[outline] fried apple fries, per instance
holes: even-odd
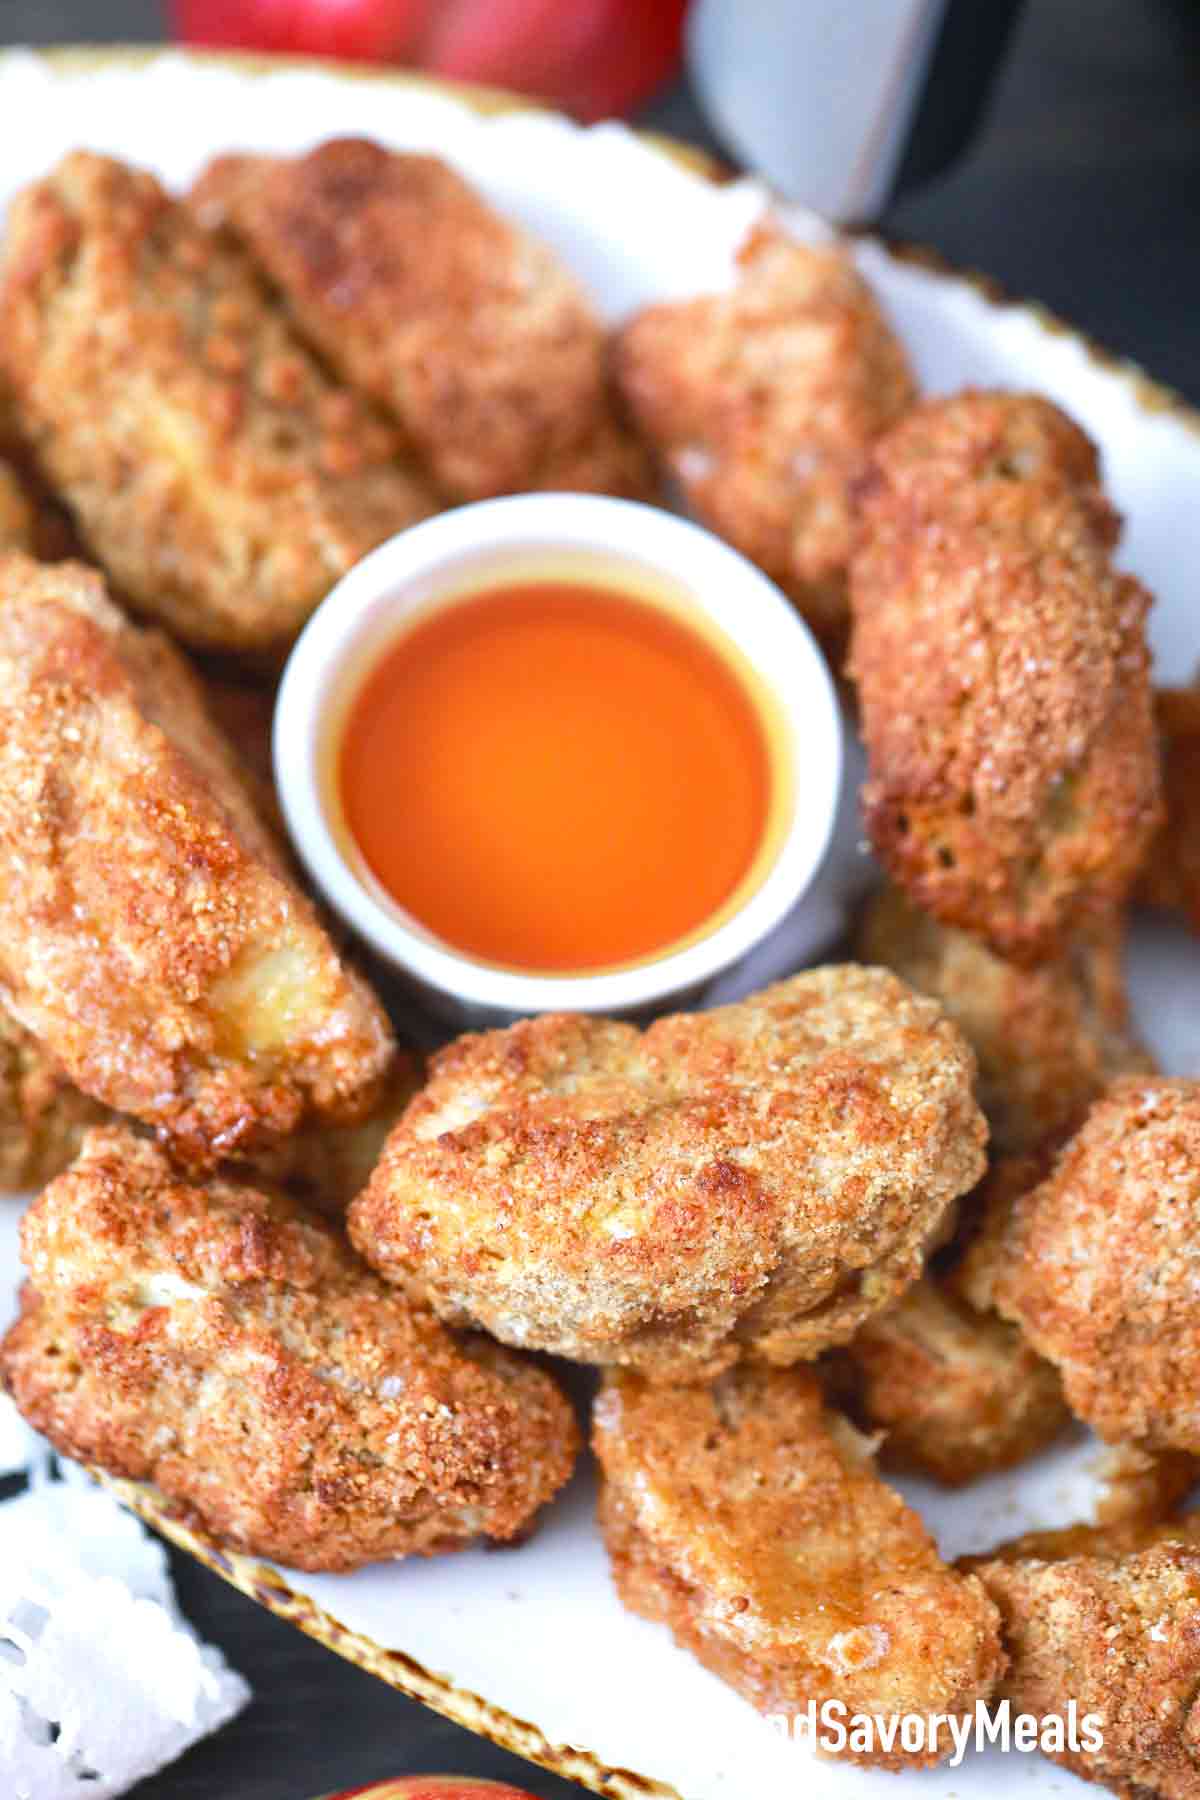
[[[225,156],[212,163],[193,191],[192,202],[202,221],[230,228],[268,277],[297,327],[344,377],[394,416],[437,488],[456,502],[539,488],[570,488],[648,497],[651,486],[647,453],[618,419],[609,393],[604,330],[581,286],[549,248],[492,209],[449,165],[433,157],[392,152],[364,139],[339,139],[297,157]]]
[[[959,1717],[987,1698],[1004,1666],[997,1614],[977,1578],[949,1571],[919,1519],[874,1473],[867,1440],[823,1404],[820,1383],[812,1371],[741,1368],[721,1376],[712,1387],[663,1388],[624,1372],[607,1376],[594,1411],[593,1442],[603,1475],[600,1516],[619,1594],[630,1609],[667,1624],[679,1642],[763,1712],[796,1715],[811,1701],[837,1697],[851,1714],[942,1716],[936,1748],[914,1756],[878,1747],[861,1759],[890,1769],[937,1761],[951,1750],[948,1717]]]
[[[83,1092],[162,1131],[180,1157],[206,1165],[289,1135],[309,1116],[347,1123],[369,1112],[393,1054],[391,1031],[373,995],[337,956],[308,900],[291,885],[275,842],[255,812],[231,749],[212,725],[192,675],[164,638],[129,625],[106,598],[100,577],[78,565],[42,566],[17,554],[0,560],[0,684],[8,699],[0,715],[0,978],[15,1016]]]
[[[0,1346],[0,1374],[26,1418],[64,1453],[125,1477],[153,1481],[199,1523],[241,1549],[312,1570],[342,1570],[375,1560],[456,1548],[482,1536],[506,1539],[522,1531],[571,1472],[579,1441],[573,1414],[550,1375],[485,1340],[456,1341],[434,1319],[367,1273],[329,1226],[271,1191],[215,1176],[200,1184],[181,1179],[158,1146],[120,1127],[93,1131],[74,1165],[42,1194],[22,1223],[22,1254],[29,1274],[20,1317]]]
[[[331,380],[294,335],[238,246],[201,229],[185,206],[169,198],[152,176],[91,153],[78,152],[16,198],[10,213],[0,274],[0,366],[12,389],[18,422],[45,475],[72,510],[89,549],[138,608],[195,646],[280,653],[338,578],[373,546],[434,509],[429,491],[399,460],[396,434],[364,401]]]
[[[859,544],[851,568],[852,637],[849,667],[858,689],[869,771],[861,798],[869,836],[893,879],[940,922],[983,937],[998,954],[1031,964],[1061,953],[1076,933],[1110,917],[1127,896],[1160,815],[1159,757],[1153,721],[1144,623],[1150,597],[1134,578],[1114,570],[1111,558],[1120,522],[1101,490],[1095,446],[1069,418],[1041,396],[971,391],[919,405],[875,446],[872,477],[863,486]]]

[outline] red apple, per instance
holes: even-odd
[[[240,48],[358,60],[395,60],[410,50],[435,0],[172,0],[174,33],[185,41],[202,46]]]
[[[627,112],[667,79],[679,62],[686,0],[172,0],[176,34],[189,43],[376,61],[402,61],[454,78],[506,87],[564,107],[586,120]]]
[[[666,80],[679,63],[686,0],[574,0],[565,6],[561,0],[443,0],[430,15],[423,62],[445,75],[509,88],[557,103],[586,120],[625,113]]]
[[[536,1800],[535,1796],[508,1784],[475,1777],[448,1775],[417,1775],[361,1786],[324,1796],[321,1800]]]

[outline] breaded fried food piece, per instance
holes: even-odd
[[[313,1124],[252,1156],[248,1165],[248,1179],[267,1180],[304,1205],[331,1218],[341,1219],[354,1199],[365,1189],[390,1133],[423,1082],[420,1058],[404,1048],[397,1053],[381,1095],[369,1115],[357,1124],[336,1127]]]
[[[203,223],[231,228],[273,284],[298,328],[340,374],[394,414],[440,489],[456,502],[535,488],[586,488],[641,497],[650,487],[646,453],[616,417],[608,387],[604,328],[581,287],[549,248],[492,209],[452,168],[434,157],[394,152],[364,139],[332,139],[299,158],[227,155],[211,164],[193,191],[192,204]]]
[[[846,249],[797,243],[776,224],[756,228],[740,251],[737,281],[730,292],[649,307],[636,315],[618,336],[615,366],[628,407],[699,518],[757,563],[794,601],[827,648],[842,648],[847,624],[846,572],[853,541],[854,493],[872,442],[915,403],[915,384],[903,349]]]
[[[1200,1514],[1169,1514],[1157,1516],[1136,1515],[1096,1524],[1075,1523],[1064,1527],[1028,1531],[985,1552],[962,1556],[954,1566],[971,1573],[992,1563],[1057,1562],[1079,1557],[1102,1558],[1113,1561],[1170,1542],[1181,1542],[1200,1549]]]
[[[370,1111],[394,1051],[390,1028],[370,989],[339,960],[310,903],[291,883],[273,836],[259,820],[233,752],[212,724],[193,676],[164,637],[129,625],[106,598],[101,577],[78,564],[44,566],[14,554],[0,564],[0,897],[0,984],[17,1021],[43,1044],[65,1074],[90,1096],[159,1130],[179,1156],[200,1164],[247,1153],[295,1130],[308,1116],[349,1123]]]
[[[1118,1559],[1172,1541],[1181,1541],[1200,1550],[1200,1512],[1180,1512],[1180,1504],[1197,1485],[1197,1460],[1176,1452],[1153,1454],[1123,1444],[1110,1453],[1111,1460],[1094,1522],[1024,1532],[985,1552],[960,1557],[954,1565],[965,1572],[974,1572],[991,1563],[1050,1562],[1079,1557]]]
[[[976,1560],[973,1567],[1001,1612],[1009,1668],[996,1694],[1017,1712],[1060,1723],[1057,1740],[1038,1734],[1044,1753],[1079,1775],[1132,1799],[1193,1800],[1200,1795],[1200,1713],[1197,1709],[1197,1669],[1200,1664],[1200,1546],[1193,1531],[1163,1525],[1143,1529],[1144,1545],[1123,1547],[1115,1534],[1077,1534],[1077,1548],[1062,1544],[1062,1554]],[[1094,1714],[1100,1743],[1070,1748],[1062,1726],[1073,1702],[1078,1719]]]
[[[137,607],[195,646],[281,652],[338,578],[374,545],[433,510],[431,495],[399,461],[395,432],[359,398],[330,379],[293,333],[236,244],[200,229],[187,207],[171,200],[153,177],[101,156],[79,151],[17,197],[10,211],[0,282],[0,361],[14,391],[19,423],[48,479],[69,504],[91,550]]]
[[[0,1005],[0,1192],[13,1193],[45,1185],[74,1159],[88,1129],[111,1118],[107,1109],[77,1089],[41,1044]]]
[[[5,1010],[0,1008],[0,1192],[16,1192],[43,1186],[65,1170],[77,1155],[87,1130],[96,1125],[114,1122],[115,1114],[74,1086],[44,1048]],[[380,1097],[370,1114],[359,1123],[339,1126],[310,1123],[276,1143],[260,1146],[233,1170],[236,1178],[271,1184],[314,1211],[339,1219],[366,1185],[388,1135],[420,1084],[420,1063],[414,1055],[402,1050],[396,1057]]]
[[[1163,761],[1165,820],[1150,846],[1140,878],[1138,897],[1149,906],[1180,914],[1194,932],[1200,934],[1200,684],[1187,688],[1159,689],[1155,695],[1155,710]]]
[[[456,1548],[482,1535],[504,1539],[520,1533],[569,1476],[579,1443],[573,1413],[549,1374],[484,1340],[458,1342],[434,1319],[366,1272],[330,1227],[274,1193],[221,1177],[196,1186],[179,1177],[159,1147],[119,1126],[90,1133],[76,1164],[41,1194],[21,1225],[22,1256],[29,1275],[19,1319],[0,1346],[0,1375],[25,1417],[63,1453],[123,1477],[152,1481],[214,1536],[243,1550],[311,1570],[344,1570],[375,1560]]]
[[[41,1044],[0,1007],[0,1192],[44,1186],[72,1162],[89,1127],[112,1120],[111,1111],[77,1089]],[[365,1185],[387,1135],[420,1083],[419,1062],[410,1053],[398,1053],[377,1104],[362,1122],[342,1126],[312,1123],[274,1144],[257,1146],[249,1161],[257,1176],[268,1178],[316,1210],[339,1217]],[[282,829],[271,772],[270,742],[273,688],[205,676],[202,682],[205,707],[236,751],[239,771],[249,785],[260,821]]]
[[[1095,1509],[1097,1526],[1134,1522],[1153,1523],[1175,1516],[1181,1504],[1200,1485],[1200,1459],[1183,1451],[1150,1451],[1136,1444],[1122,1443],[1107,1451],[1102,1462],[1102,1490]]]
[[[15,471],[5,461],[0,461],[0,554],[15,550],[30,550],[33,546],[34,519],[33,511]]]
[[[1094,445],[1065,414],[1037,395],[971,391],[920,405],[876,446],[873,473],[863,489],[860,544],[853,561],[851,672],[857,684],[869,768],[861,799],[868,832],[887,870],[914,902],[942,922],[985,938],[999,954],[1030,963],[1061,955],[1077,930],[1107,918],[1127,895],[1160,815],[1158,753],[1153,724],[1144,620],[1149,597],[1139,583],[1113,568],[1110,555],[1120,524],[1101,491]]]
[[[369,1186],[349,1213],[352,1241],[383,1275],[420,1293],[450,1322],[480,1324],[502,1340],[598,1364],[621,1363],[664,1378],[701,1378],[750,1353],[780,1364],[811,1357],[846,1338],[910,1284],[951,1203],[982,1173],[984,1124],[972,1099],[973,1057],[952,1024],[886,971],[843,967],[804,972],[734,1006],[658,1019],[643,1033],[630,1024],[560,1013],[461,1039],[432,1059],[428,1082],[392,1134]]]
[[[867,1321],[843,1354],[853,1376],[848,1390],[853,1413],[866,1427],[884,1431],[880,1459],[888,1466],[919,1471],[948,1487],[962,1486],[982,1476],[1024,1462],[1052,1442],[1071,1420],[1056,1370],[1029,1347],[1016,1327],[991,1312],[980,1313],[956,1292],[953,1282],[927,1275],[913,1285],[897,1304]]]
[[[1032,1148],[1049,1135],[1079,1123],[1091,1102],[1120,1074],[1154,1072],[1153,1058],[1137,1039],[1132,1026],[1122,967],[1123,920],[1115,915],[1098,923],[1088,937],[1078,936],[1057,959],[1029,969],[1001,958],[971,934],[943,926],[909,901],[898,887],[889,885],[867,905],[855,950],[862,962],[886,966],[919,991],[937,999],[973,1047],[979,1064],[978,1100],[991,1126],[993,1146],[1007,1153]]]
[[[593,1443],[603,1476],[599,1511],[617,1591],[629,1609],[669,1626],[676,1640],[762,1712],[795,1715],[810,1702],[838,1698],[850,1714],[962,1714],[989,1695],[1004,1666],[996,1611],[977,1579],[947,1569],[920,1519],[874,1472],[867,1441],[825,1404],[814,1372],[744,1366],[723,1375],[710,1388],[657,1386],[627,1372],[607,1374],[593,1412]],[[892,1768],[937,1762],[952,1746],[945,1722],[937,1753],[924,1756],[882,1752],[856,1759]]]
[[[1200,1084],[1183,1079],[1128,1079],[1117,1083],[1097,1102],[1044,1181],[994,1211],[963,1265],[963,1280],[976,1304],[989,1304],[1019,1324],[1034,1347],[1059,1368],[1071,1409],[1108,1441],[1132,1440],[1149,1448],[1200,1453],[1200,1337],[1196,1306],[1196,1244],[1200,1231]]]

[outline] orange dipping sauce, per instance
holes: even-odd
[[[375,878],[400,906],[449,946],[490,962],[538,973],[584,972],[645,959],[697,933],[736,894],[763,846],[772,796],[771,756],[762,716],[738,671],[706,638],[664,609],[613,588],[540,580],[490,588],[433,612],[385,651],[350,706],[339,755],[338,784],[346,823]]]

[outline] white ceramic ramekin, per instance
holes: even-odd
[[[420,986],[433,1006],[460,1023],[480,1024],[553,1009],[621,1013],[644,1010],[695,990],[742,958],[798,903],[821,864],[835,816],[842,767],[842,722],[827,666],[807,628],[773,584],[741,555],[700,527],[663,510],[612,498],[567,494],[530,494],[464,506],[419,524],[379,547],[341,580],[311,619],[289,658],[276,706],[274,765],[284,814],[298,853],[329,902],[381,957]],[[527,973],[483,962],[446,945],[399,907],[373,877],[342,818],[335,777],[338,748],[348,710],[375,660],[412,623],[486,585],[538,575],[646,586],[719,643],[723,638],[772,713],[777,768],[783,772],[789,810],[775,834],[775,848],[742,903],[709,930],[651,960],[593,973],[560,976]]]

